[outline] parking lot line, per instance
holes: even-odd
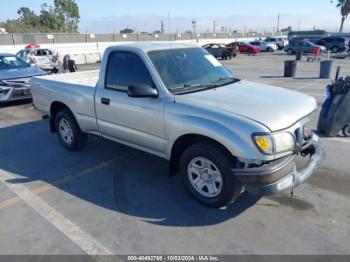
[[[23,202],[23,200],[17,196],[3,201],[1,202],[0,203],[0,209],[1,209],[17,204],[21,202]]]
[[[93,167],[85,169],[80,171],[76,174],[64,177],[50,184],[47,184],[39,187],[32,190],[33,193],[38,195],[39,194],[46,192],[57,187],[61,185],[66,184],[78,178],[83,177],[97,171],[105,168],[111,165],[118,160],[116,158],[105,162],[103,162]]]
[[[31,191],[25,186],[21,184],[12,184],[6,181],[11,180],[18,178],[18,176],[16,175],[0,169],[0,181],[2,182],[27,204],[30,206],[43,217],[51,224],[70,239],[76,244],[85,252],[89,255],[109,255],[114,254],[71,221],[65,217],[55,209],[49,205]]]
[[[46,184],[38,187],[30,191],[34,194],[38,195],[49,191],[61,185],[66,184],[78,178],[86,176],[92,173],[105,168],[111,165],[118,160],[115,157],[114,159],[107,161],[101,163],[93,167],[85,169],[80,171],[76,174],[67,176],[63,178],[53,182],[50,184]],[[19,197],[17,196],[0,202],[0,209],[2,209],[19,203],[24,201]]]

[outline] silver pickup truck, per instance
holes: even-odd
[[[311,113],[316,110],[316,101],[311,97],[281,88],[259,84],[237,79],[211,55],[204,49],[188,44],[161,42],[140,42],[109,47],[105,52],[100,71],[92,71],[32,78],[31,82],[34,104],[37,109],[50,117],[50,127],[52,132],[57,132],[60,142],[69,150],[81,149],[86,143],[88,134],[100,136],[147,152],[169,160],[171,174],[180,174],[187,189],[197,200],[209,206],[220,207],[228,204],[241,192],[243,185],[248,192],[258,195],[270,195],[294,188],[311,176],[320,163],[322,156],[322,150],[318,137],[306,128]],[[304,158],[306,163],[301,168],[297,168],[296,161],[297,157]]]

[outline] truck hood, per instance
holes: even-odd
[[[311,113],[317,108],[316,100],[312,97],[297,92],[282,88],[245,81],[241,81],[236,83],[214,89],[181,95],[176,95],[175,99],[177,103],[184,103],[188,105],[218,112],[222,112],[239,115],[261,123],[272,131],[276,131],[284,129],[290,126]]]
[[[34,76],[39,76],[47,74],[42,70],[36,67],[21,67],[23,68],[5,69],[0,69],[0,80],[6,80],[20,78],[26,78]]]

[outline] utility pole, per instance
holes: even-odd
[[[280,14],[278,14],[277,23],[277,34],[279,32],[280,22]]]
[[[215,35],[216,31],[216,22],[214,19],[213,26],[213,32]]]
[[[298,21],[298,31],[300,31],[300,21]]]
[[[170,19],[170,14],[168,11],[168,33],[171,34],[171,30]]]
[[[161,21],[161,31],[160,29],[162,35],[163,33],[164,35],[164,23],[162,19]]]
[[[193,29],[193,33],[195,36],[196,33],[196,29],[197,25],[196,22],[197,24],[196,20],[194,20],[192,21]]]

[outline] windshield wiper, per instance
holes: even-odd
[[[219,87],[240,81],[238,79],[231,77],[222,77],[215,81],[211,81],[210,83],[206,84],[183,84],[185,85],[169,88],[170,91],[173,91],[180,90],[176,93],[181,94],[193,92],[202,91],[214,88]]]
[[[196,91],[204,90],[217,87],[219,85],[213,84],[185,84],[185,85],[169,88],[170,91],[178,90],[182,90],[179,93],[195,92]]]
[[[213,81],[210,83],[217,84],[217,86],[221,86],[237,82],[238,80],[236,78],[232,77],[220,77],[218,80],[214,81]]]

